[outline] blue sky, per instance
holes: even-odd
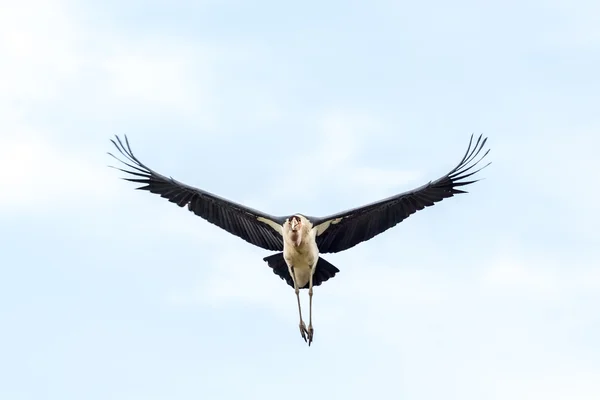
[[[600,31],[598,3],[590,1],[460,2],[325,2],[284,3],[272,1],[126,2],[2,1],[0,17],[0,354],[0,399],[298,399],[302,398],[503,399],[600,399],[600,298],[598,181],[600,133]],[[342,271],[314,292],[315,341],[309,349],[299,336],[294,292],[272,273],[261,258],[269,254],[122,180],[109,155],[113,134],[127,134],[138,157],[158,172],[274,214],[325,215],[416,187],[449,171],[463,155],[471,133],[488,135],[491,165],[469,192],[415,214],[390,231],[346,252],[325,257]]]

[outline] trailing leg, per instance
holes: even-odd
[[[289,269],[291,269],[293,282],[294,282],[294,288],[297,299],[298,308],[299,314],[299,327],[301,334],[302,338],[306,341],[307,341],[307,337],[308,331],[302,317],[301,307],[299,295],[299,288],[297,283],[296,276],[294,271],[294,267],[293,266]]]
[[[314,331],[312,324],[312,309],[313,287],[313,275],[312,272],[309,278],[309,323],[307,332],[308,336],[308,346],[312,343]]]

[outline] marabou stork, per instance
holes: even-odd
[[[188,210],[209,222],[258,247],[277,252],[263,259],[273,271],[277,275],[293,288],[297,297],[301,337],[310,345],[313,340],[312,309],[313,288],[335,276],[339,270],[320,256],[320,253],[334,253],[344,251],[393,227],[417,211],[460,193],[467,193],[459,189],[478,180],[464,181],[487,166],[471,171],[488,153],[489,149],[475,161],[488,139],[480,136],[474,144],[472,134],[469,146],[463,158],[455,168],[440,178],[415,189],[401,193],[379,201],[324,217],[313,217],[297,214],[282,216],[273,216],[177,181],[153,171],[134,156],[126,136],[124,142],[117,136],[111,141],[128,162],[122,160],[108,153],[132,170],[118,169],[135,177],[123,179],[144,185],[137,188],[157,194],[181,207],[187,206]],[[309,323],[307,328],[303,320],[298,289],[308,289],[309,299]]]

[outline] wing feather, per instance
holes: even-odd
[[[128,161],[123,161],[111,153],[107,153],[130,169],[115,168],[136,178],[122,178],[128,181],[143,185],[137,190],[145,190],[157,194],[180,207],[187,206],[188,210],[196,215],[234,235],[239,237],[252,244],[267,250],[279,251],[283,250],[281,231],[276,228],[285,222],[285,217],[275,217],[234,202],[211,193],[182,183],[170,177],[164,176],[154,171],[139,161],[133,153],[126,135],[124,142],[117,135],[115,140],[110,139],[117,149]]]
[[[458,188],[477,182],[478,180],[465,180],[489,165],[489,163],[478,169],[473,170],[489,153],[489,148],[478,160],[477,158],[488,140],[480,135],[474,146],[472,134],[467,150],[458,165],[445,175],[420,187],[361,207],[348,210],[322,218],[313,220],[313,226],[317,227],[317,245],[321,253],[340,252],[372,238],[393,227],[416,212],[439,202],[454,195],[467,192]]]

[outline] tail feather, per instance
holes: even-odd
[[[294,283],[288,269],[287,263],[285,261],[282,252],[263,258],[276,275],[287,282],[293,289]],[[313,277],[313,286],[318,286],[322,283],[335,276],[339,269],[338,269],[330,263],[321,257],[319,257]],[[304,286],[300,289],[308,289],[308,283]]]

